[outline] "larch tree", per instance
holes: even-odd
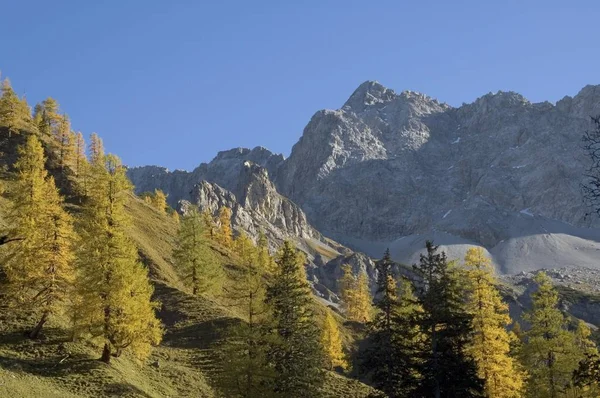
[[[352,268],[348,263],[341,266],[342,271],[342,275],[338,282],[338,287],[340,295],[342,309],[349,320],[364,323],[371,321],[372,305],[372,299],[369,287],[368,278],[365,272],[361,272],[357,278],[354,274]]]
[[[54,138],[56,150],[58,157],[58,165],[62,173],[65,173],[65,169],[68,167],[73,167],[75,162],[76,150],[76,137],[72,131],[70,122],[67,116],[63,115],[59,123],[59,125]]]
[[[191,208],[183,216],[180,223],[176,243],[176,247],[173,253],[176,264],[179,269],[183,274],[186,280],[190,281],[193,294],[197,295],[218,289],[223,279],[223,270],[213,253],[209,245],[209,241],[206,235],[205,227],[200,214],[196,208]]]
[[[152,206],[162,214],[165,215],[168,207],[167,202],[167,196],[163,191],[159,189],[155,189],[150,202]]]
[[[268,240],[264,232],[260,230],[257,245],[257,263],[259,267],[262,271],[266,273],[271,274],[275,273],[277,265],[275,263],[273,258],[270,254],[269,249]]]
[[[360,317],[357,313],[356,297],[357,293],[357,281],[350,264],[343,264],[341,268],[342,274],[338,282],[338,287],[341,303],[341,308],[348,320],[356,321],[360,321]]]
[[[511,321],[508,311],[508,305],[504,303],[496,286],[497,282],[491,260],[484,255],[483,248],[470,248],[466,254],[465,263],[468,286],[467,310],[472,316],[471,324],[474,336],[465,348],[467,354],[475,360],[479,377],[485,381],[485,396],[491,398],[518,398],[523,396],[525,375],[519,364],[510,354],[513,338],[507,328]]]
[[[233,283],[224,288],[224,295],[230,306],[236,309],[243,319],[240,323],[229,328],[225,342],[221,350],[222,356],[221,364],[222,368],[219,383],[220,389],[229,397],[267,397],[273,395],[270,386],[270,382],[274,377],[274,371],[267,359],[268,339],[266,335],[269,319],[269,312],[265,303],[266,291],[265,282],[263,278],[264,273],[257,263],[257,251],[252,240],[243,232],[235,239],[234,248],[239,260],[239,268],[229,276]]]
[[[56,100],[50,97],[35,106],[34,115],[34,122],[41,136],[46,138],[50,138],[54,135],[62,117],[59,114],[59,106]]]
[[[148,277],[148,271],[139,260],[136,247],[127,234],[130,224],[130,220],[125,210],[125,204],[133,188],[119,159],[113,155],[107,155],[102,160],[99,156],[93,159],[90,188],[88,194],[82,222],[83,238],[79,255],[82,277],[79,289],[82,298],[78,316],[79,330],[83,330],[100,339],[103,345],[101,360],[109,364],[112,356],[120,356],[124,349],[130,349],[136,357],[143,359],[147,358],[153,345],[157,345],[162,337],[162,327],[155,313],[158,303],[152,300],[153,289]]]
[[[227,248],[231,248],[233,243],[233,237],[231,225],[231,220],[232,214],[231,209],[226,206],[224,206],[219,209],[219,214],[218,218],[219,222],[219,228],[217,232],[217,241],[223,246]]]
[[[102,139],[95,133],[90,134],[90,142],[88,152],[89,150],[89,162],[93,165],[102,164],[104,161],[104,148]]]
[[[89,170],[89,165],[86,154],[86,146],[84,138],[82,133],[78,132],[75,137],[75,145],[74,160],[73,169],[78,185],[78,191],[81,195],[85,196],[87,193],[88,178]]]
[[[4,266],[4,270],[13,296],[23,306],[38,316],[39,320],[30,333],[30,338],[37,338],[43,327],[51,317],[61,311],[71,294],[75,277],[74,262],[74,246],[76,237],[73,228],[73,220],[63,208],[63,199],[59,194],[53,179],[44,168],[45,162],[42,145],[34,135],[30,135],[24,146],[19,148],[19,158],[15,165],[17,173],[16,186],[12,196],[14,206],[10,215],[13,226],[10,236],[19,238],[9,249]]]
[[[31,115],[31,111],[25,99],[26,98],[19,98],[13,89],[8,79],[6,79],[1,83],[0,108],[0,126],[7,128],[9,135],[20,133],[22,131],[26,131],[32,133],[36,131]]]
[[[276,377],[272,381],[273,390],[278,394],[293,398],[299,398],[319,396],[323,380],[323,373],[320,366],[324,363],[323,352],[320,340],[320,330],[315,322],[312,308],[315,304],[306,277],[304,266],[304,257],[290,241],[285,241],[276,256],[277,270],[268,288],[266,301],[272,315],[272,327],[275,337],[269,349],[268,358],[273,365]]]
[[[426,255],[421,255],[419,264],[413,267],[420,279],[417,291],[418,302],[423,311],[418,314],[417,321],[425,340],[425,347],[422,353],[422,361],[419,371],[422,376],[418,394],[437,398],[444,397],[479,397],[483,392],[483,381],[478,377],[475,361],[464,352],[472,337],[472,317],[465,309],[462,282],[458,269],[451,267],[444,252],[438,253],[438,247],[428,240],[426,244]]]
[[[580,361],[585,358],[585,349],[579,348],[574,333],[567,330],[568,324],[567,320],[563,314],[558,308],[558,294],[552,285],[550,278],[543,272],[539,272],[534,279],[537,285],[537,291],[532,294],[532,309],[525,314],[524,319],[532,325],[525,335],[526,341],[522,350],[522,360],[530,375],[528,386],[528,393],[532,396],[538,398],[554,398],[562,396],[571,387],[573,374],[577,369]]]
[[[344,370],[348,368],[348,363],[344,354],[342,340],[338,325],[331,311],[327,310],[322,330],[322,334],[321,343],[325,352],[326,362],[326,367],[331,370],[339,367]]]

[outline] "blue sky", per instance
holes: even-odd
[[[600,84],[600,8],[595,1],[327,1],[107,1],[0,1],[0,70],[32,104],[48,96],[55,97],[72,120],[74,128],[88,134],[95,131],[102,136],[108,150],[121,156],[128,165],[156,164],[174,168],[191,169],[214,156],[217,151],[240,146],[252,147],[260,145],[287,155],[315,110],[339,107],[362,81],[376,80],[398,92],[407,89],[419,91],[455,106],[494,90],[514,90],[534,101],[555,101],[566,95],[574,95],[586,84]]]

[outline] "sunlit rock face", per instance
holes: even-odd
[[[593,228],[599,223],[586,215],[590,212],[581,198],[580,185],[588,163],[581,145],[581,136],[590,126],[590,116],[600,114],[600,86],[586,86],[574,98],[566,97],[556,103],[532,103],[515,92],[490,93],[468,104],[455,108],[422,94],[408,91],[397,93],[376,82],[366,82],[360,85],[340,109],[318,111],[312,118],[287,159],[261,148],[232,150],[219,153],[215,159],[191,172],[171,172],[154,166],[130,169],[129,174],[138,192],[160,188],[169,194],[170,203],[192,199],[193,188],[203,180],[222,187],[236,197],[238,202],[288,235],[316,237],[314,230],[376,258],[389,246],[395,259],[409,264],[416,261],[426,239],[433,239],[455,257],[461,257],[469,246],[484,246],[501,270],[506,272],[575,265],[598,267],[600,263],[600,235]],[[259,166],[262,171],[243,172]]]

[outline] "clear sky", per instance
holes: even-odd
[[[515,90],[533,101],[555,101],[566,95],[574,95],[586,84],[600,84],[600,7],[597,1],[350,1],[269,1],[183,0],[43,1],[0,1],[0,69],[20,94],[25,94],[32,105],[49,95],[55,97],[72,120],[74,128],[88,134],[95,131],[102,136],[108,150],[121,156],[128,165],[158,164],[171,168],[191,169],[214,156],[220,150],[261,145],[287,156],[315,110],[339,107],[362,81],[375,80],[397,91],[416,90],[453,105],[469,102],[490,91]]]

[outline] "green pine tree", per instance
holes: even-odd
[[[419,369],[423,378],[418,393],[427,397],[477,397],[483,394],[483,382],[478,376],[475,362],[465,354],[465,349],[472,336],[472,316],[467,313],[464,307],[465,299],[459,271],[448,263],[445,253],[437,253],[438,248],[428,241],[426,245],[427,254],[421,256],[419,265],[413,266],[421,280],[418,291],[418,301],[423,310],[416,319],[425,340],[425,348],[422,353],[422,362]]]
[[[206,235],[206,228],[199,211],[195,208],[191,208],[181,219],[174,255],[175,262],[180,270],[191,284],[193,294],[196,295],[210,291],[214,291],[220,288],[224,276],[223,270],[210,247],[208,239]]]
[[[567,319],[558,308],[558,294],[552,285],[550,278],[545,273],[539,272],[534,279],[537,284],[537,290],[532,296],[532,309],[525,314],[524,319],[532,325],[525,335],[525,343],[522,350],[522,360],[530,375],[528,386],[528,394],[533,397],[540,398],[555,398],[563,396],[571,387],[573,373],[577,370],[580,361],[584,360],[588,345],[588,340],[581,331],[582,338],[578,340],[575,334],[569,331]]]
[[[276,339],[271,345],[268,354],[269,360],[273,365],[276,376],[273,382],[273,390],[277,393],[290,398],[319,396],[321,386],[323,382],[323,373],[320,367],[324,362],[323,349],[320,342],[321,333],[316,323],[312,308],[315,304],[312,298],[312,294],[306,278],[304,267],[304,258],[290,241],[285,241],[276,256],[276,263],[278,267],[273,277],[272,283],[268,286],[266,302],[270,309],[273,319],[273,329]]]

